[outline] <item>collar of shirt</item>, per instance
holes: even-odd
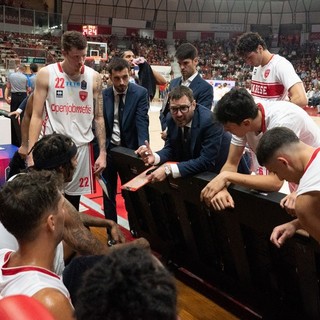
[[[117,92],[113,86],[114,97],[115,96],[116,97],[117,96],[118,98],[118,95],[123,94],[125,98],[126,96],[126,95],[128,88],[123,92]]]
[[[193,75],[186,80],[184,82],[183,78],[181,78],[182,80],[181,85],[188,87],[198,74],[198,72],[195,72]]]

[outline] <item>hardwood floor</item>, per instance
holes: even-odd
[[[176,281],[178,292],[178,308],[180,320],[236,320],[240,318],[238,318],[229,312],[219,306],[212,301],[177,279]],[[101,228],[93,228],[92,226],[91,230],[96,236],[98,239],[104,243],[106,243],[106,234],[105,229]]]

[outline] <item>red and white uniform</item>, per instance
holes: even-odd
[[[66,185],[65,193],[69,195],[77,195],[93,193],[93,173],[92,175],[93,160],[92,153],[89,144],[93,139],[92,124],[94,117],[93,90],[94,77],[95,71],[89,67],[83,66],[81,72],[79,79],[76,81],[72,80],[63,70],[60,63],[58,63],[47,66],[49,73],[49,80],[48,95],[46,101],[46,113],[42,128],[42,135],[50,134],[54,132],[68,136],[73,140],[78,148],[78,164],[71,182]]]
[[[70,301],[70,296],[68,291],[62,281],[60,277],[51,271],[44,268],[32,266],[25,266],[9,268],[8,269],[7,264],[13,251],[6,249],[2,249],[4,250],[0,250],[0,264],[1,268],[0,277],[0,293],[2,297],[13,295],[20,294],[26,295],[31,297],[39,291],[46,288],[53,288],[58,290],[66,296]]]
[[[305,171],[305,172],[300,180],[298,189],[297,190],[297,196],[301,195],[305,193],[316,191],[320,191],[320,177],[319,173],[320,163],[320,148],[318,148],[314,153],[312,158],[311,158]]]
[[[259,101],[260,99],[267,100],[288,100],[288,91],[293,85],[297,83],[302,82],[300,78],[296,73],[292,65],[288,60],[281,56],[275,54],[265,66],[254,67],[252,72],[251,89],[251,94],[255,100]]]
[[[262,115],[262,130],[258,135],[254,132],[249,132],[243,137],[238,137],[232,134],[231,144],[238,146],[248,146],[255,156],[257,146],[264,132],[275,127],[286,127],[294,131],[295,133],[301,141],[311,146],[316,147],[320,146],[320,130],[312,119],[303,109],[292,103],[287,101],[264,101],[263,103],[258,105]],[[258,168],[253,166],[252,171],[256,172]],[[257,163],[253,165],[259,165]]]

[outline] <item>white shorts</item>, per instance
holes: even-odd
[[[94,166],[93,152],[91,144],[86,144],[78,147],[77,158],[78,163],[74,173],[72,181],[66,184],[64,192],[68,195],[81,195],[94,193],[94,187],[93,164]]]

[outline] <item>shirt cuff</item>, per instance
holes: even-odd
[[[156,165],[160,163],[160,156],[156,153],[154,153],[155,160],[153,164],[154,165]]]
[[[20,114],[21,114],[23,110],[20,108],[16,109],[16,111]]]
[[[172,175],[173,178],[177,178],[181,177],[180,170],[179,172],[178,165],[176,164],[170,164]]]

